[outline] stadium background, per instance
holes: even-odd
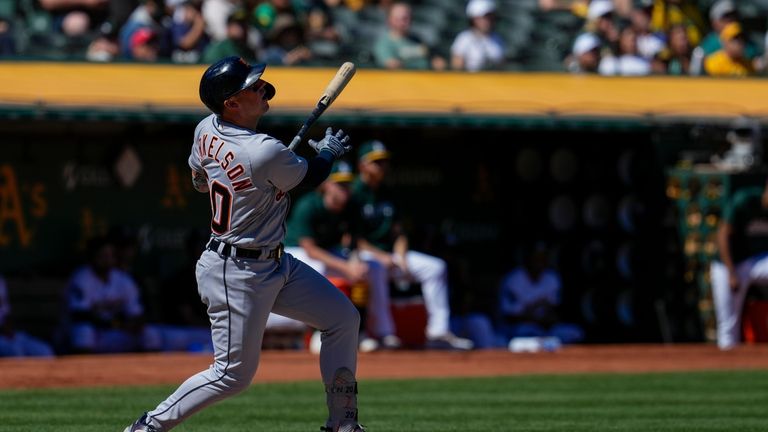
[[[410,204],[408,221],[415,247],[445,257],[452,265],[452,307],[457,316],[468,311],[493,312],[497,281],[516,261],[519,247],[526,241],[545,239],[555,247],[555,261],[564,275],[565,316],[586,326],[589,342],[683,342],[712,340],[712,315],[704,278],[708,248],[706,230],[691,238],[693,226],[685,223],[692,197],[687,182],[698,174],[685,168],[684,159],[695,160],[722,149],[730,121],[743,114],[765,121],[768,110],[764,104],[765,81],[758,79],[661,78],[607,78],[538,73],[385,72],[364,68],[309,134],[317,136],[329,124],[346,129],[356,141],[378,138],[394,151],[392,182]],[[16,316],[31,332],[50,339],[61,304],[58,296],[70,271],[81,261],[85,239],[119,225],[138,236],[139,253],[134,267],[152,317],[162,316],[152,298],[182,259],[185,234],[208,228],[208,200],[191,189],[186,160],[195,123],[206,113],[197,98],[197,85],[203,66],[131,65],[91,65],[75,63],[7,62],[1,66],[0,126],[4,139],[0,161],[0,272],[8,278]],[[270,68],[267,76],[279,90],[262,128],[288,142],[334,72],[334,68]],[[754,181],[754,177],[722,175],[716,179],[723,185]]]

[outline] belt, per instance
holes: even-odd
[[[206,246],[207,249],[216,252],[225,257],[230,257],[254,259],[272,259],[279,261],[283,255],[284,251],[284,246],[281,242],[275,249],[270,249],[266,248],[262,249],[252,249],[238,248],[230,244],[213,239],[211,239]]]

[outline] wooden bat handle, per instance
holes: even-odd
[[[293,139],[288,147],[290,150],[294,150],[297,145],[299,144],[310,127],[335,100],[354,75],[357,70],[353,62],[344,62],[337,71],[333,79],[329,82],[316,106],[304,122],[299,131]]]

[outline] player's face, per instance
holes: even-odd
[[[348,183],[339,183],[328,181],[325,186],[323,196],[324,204],[327,210],[333,213],[339,213],[345,208],[350,196],[350,188]]]
[[[269,109],[269,104],[266,95],[266,90],[264,81],[259,80],[255,84],[240,91],[230,98],[236,103],[238,117],[244,119],[248,126],[254,128],[258,123],[260,119]]]
[[[388,170],[389,164],[389,159],[379,159],[372,161],[366,161],[361,164],[360,169],[366,181],[369,185],[377,186],[382,183]]]

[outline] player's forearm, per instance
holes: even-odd
[[[313,158],[308,160],[308,166],[307,171],[304,177],[297,187],[300,188],[304,188],[313,189],[320,185],[329,175],[335,158],[330,151],[322,150]]]
[[[319,247],[313,247],[309,248],[305,247],[304,248],[310,258],[322,262],[326,267],[326,271],[331,270],[342,273],[346,273],[346,260],[343,259]]]

